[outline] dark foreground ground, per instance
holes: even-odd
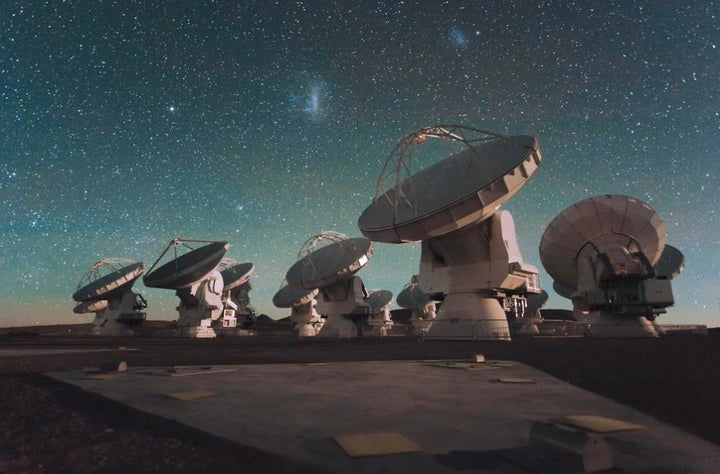
[[[141,412],[43,376],[45,372],[73,370],[124,360],[130,367],[223,364],[286,363],[373,360],[466,359],[481,353],[489,359],[518,360],[570,383],[623,403],[720,445],[720,410],[716,409],[720,394],[720,336],[711,331],[710,337],[678,336],[649,340],[625,339],[531,339],[509,342],[467,341],[420,341],[402,338],[351,340],[294,340],[279,337],[204,340],[18,337],[0,337],[0,350],[126,348],[134,350],[15,356],[0,355],[0,473],[39,472],[233,472],[292,473],[320,472],[317,468],[297,464],[246,446],[241,446],[169,420]]]

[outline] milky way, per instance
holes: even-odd
[[[513,213],[524,260],[539,267],[538,244],[545,227],[561,210],[581,199],[607,193],[631,195],[650,204],[664,220],[669,242],[686,254],[686,270],[673,282],[676,304],[660,322],[717,324],[720,317],[720,218],[717,211],[720,170],[720,8],[716,2],[626,1],[571,2],[505,1],[305,2],[301,1],[187,2],[96,1],[34,2],[4,0],[0,10],[0,325],[90,321],[92,316],[73,315],[71,297],[82,274],[103,257],[123,257],[153,263],[173,237],[230,241],[229,258],[256,263],[251,300],[257,311],[277,318],[287,315],[270,302],[305,239],[327,229],[358,237],[357,218],[372,198],[376,179],[390,150],[406,133],[434,123],[459,123],[504,134],[532,134],[540,140],[544,163],[530,182],[503,207]],[[373,257],[360,274],[367,287],[399,291],[418,267],[419,245],[376,244]],[[141,282],[134,287],[148,299],[150,319],[175,319],[177,300],[171,291],[144,288]],[[550,278],[541,269],[541,283],[551,291],[550,307],[569,307],[568,301],[552,294]]]

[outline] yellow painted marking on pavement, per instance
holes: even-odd
[[[421,452],[422,448],[418,445],[401,434],[394,432],[382,432],[378,433],[372,433],[341,435],[332,437],[350,457],[373,456],[406,453]]]
[[[192,390],[194,391],[189,391],[170,393],[166,396],[179,400],[184,401],[191,400],[208,397],[216,395],[216,393],[212,391],[208,390]]]
[[[606,417],[594,415],[573,415],[565,416],[552,421],[560,424],[568,425],[597,433],[607,433],[625,431],[639,430],[644,428],[644,426]]]

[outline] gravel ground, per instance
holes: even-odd
[[[320,470],[285,460],[253,448],[236,444],[173,421],[145,413],[41,375],[0,375],[0,412],[4,414],[0,419],[0,473],[108,473],[149,472],[196,473],[209,472],[258,473],[314,473]]]

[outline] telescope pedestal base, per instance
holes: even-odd
[[[591,313],[591,319],[592,323],[587,331],[586,336],[593,337],[658,337],[658,333],[652,323],[645,316],[635,317],[619,317],[610,313],[603,312]]]
[[[311,323],[300,323],[294,328],[295,336],[299,338],[310,337],[314,337],[318,335],[318,332],[315,325]]]
[[[315,310],[315,306],[314,299],[305,303],[293,306],[292,309],[290,319],[294,326],[294,333],[298,338],[309,337],[313,337],[318,335],[319,330],[322,325],[322,320]]]
[[[329,315],[319,331],[318,336],[322,337],[343,338],[352,338],[357,337],[357,327],[354,321],[348,316],[341,314],[332,314]]]
[[[472,293],[447,294],[437,317],[428,331],[424,339],[460,339],[483,340],[510,340],[510,331],[505,312],[497,299],[482,294]]]
[[[109,315],[105,314],[101,315],[96,315],[96,316],[93,322],[92,335],[101,336],[109,336],[122,337],[133,336],[135,332],[128,324],[118,321],[116,314]]]
[[[199,338],[215,338],[217,334],[213,328],[209,326],[203,325],[196,326],[178,326],[178,335],[182,337]]]

